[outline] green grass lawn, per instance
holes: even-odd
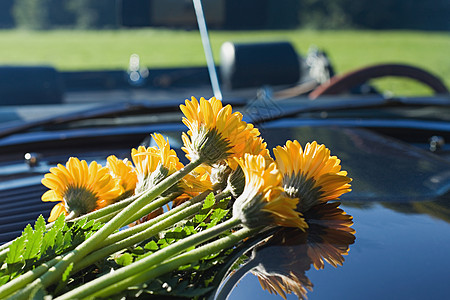
[[[13,30],[0,31],[0,64],[45,64],[54,66],[61,70],[109,69],[126,69],[129,57],[132,53],[140,54],[142,64],[150,67],[183,66],[194,66],[205,65],[201,40],[197,31],[190,31],[155,29],[144,29],[140,30],[80,31],[61,30],[37,32]],[[221,44],[226,41],[242,42],[287,40],[294,44],[298,53],[304,56],[311,45],[315,45],[328,52],[337,73],[342,73],[353,69],[378,63],[394,62],[411,64],[426,69],[439,77],[450,87],[450,35],[446,33],[403,31],[322,31],[291,30],[287,31],[211,31],[210,36],[214,55],[219,64],[219,52]],[[382,79],[377,81],[377,86],[403,94],[429,93],[428,89],[407,80]]]

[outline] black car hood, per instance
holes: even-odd
[[[429,152],[391,138],[374,133],[368,130],[357,128],[327,127],[316,126],[302,127],[285,127],[285,123],[271,123],[268,128],[263,127],[262,133],[271,148],[285,143],[287,139],[300,141],[304,143],[316,140],[320,144],[324,144],[331,149],[331,155],[335,155],[342,160],[341,164],[344,170],[348,171],[350,177],[354,178],[352,185],[352,192],[344,196],[343,200],[363,201],[399,202],[432,200],[445,195],[449,197],[450,185],[450,162]],[[291,125],[296,123],[292,120]]]
[[[339,157],[342,161],[342,169],[347,171],[352,180],[352,192],[341,197],[342,208],[354,218],[355,239],[343,265],[336,268],[326,264],[324,270],[317,270],[312,267],[303,270],[313,286],[307,293],[308,299],[421,299],[425,298],[444,299],[450,291],[447,280],[450,261],[446,258],[450,250],[450,161],[411,145],[369,130],[353,127],[329,126],[300,126],[301,120],[293,119],[263,123],[258,126],[270,149],[276,146],[285,144],[286,140],[299,140],[302,144],[315,140],[331,149],[331,154]],[[0,223],[2,242],[7,241],[41,213],[47,218],[51,207],[42,204],[39,197],[45,189],[40,185],[40,179],[55,161],[48,162],[45,169],[28,169],[24,162],[9,162],[0,156],[0,211],[2,215]],[[119,142],[109,154],[126,153],[139,145],[134,141],[148,136],[142,132],[158,131],[168,136],[173,146],[182,157],[180,132],[184,130],[182,124],[169,126],[163,124],[150,127],[125,127],[119,130],[115,127],[93,130],[88,134],[83,130],[85,142],[81,147],[89,148],[88,156],[73,144],[70,136],[77,136],[77,129],[47,132],[46,143],[59,144],[60,148],[52,146],[52,152],[74,150],[64,155],[77,155],[81,159],[104,161],[106,148],[111,146],[102,140],[102,135]],[[238,284],[228,299],[277,299],[280,298],[263,291],[255,276],[247,274]],[[23,147],[24,151],[31,151],[40,144],[35,141]],[[9,171],[13,163],[20,174]],[[41,151],[42,161],[51,154]],[[23,138],[16,139],[25,142],[27,133],[23,133]],[[6,148],[13,146],[5,144],[3,153],[7,153]],[[133,134],[137,136],[135,140],[129,138]],[[19,146],[13,145],[16,152]]]

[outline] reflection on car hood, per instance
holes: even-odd
[[[335,268],[326,263],[324,270],[317,270],[312,267],[304,273],[312,284],[312,291],[308,291],[307,295],[308,299],[445,299],[449,295],[450,289],[447,283],[450,264],[447,256],[450,251],[450,223],[437,219],[425,213],[402,212],[400,208],[391,209],[379,204],[355,204],[341,206],[347,213],[353,216],[356,241],[352,245],[343,265]],[[262,289],[258,280],[253,274],[248,273],[245,277],[241,279],[228,299],[280,299],[280,297],[268,293]],[[291,294],[288,299],[298,298]]]
[[[447,256],[450,250],[450,165],[448,161],[404,143],[362,129],[348,128],[300,127],[284,127],[285,122],[267,124],[261,131],[272,146],[284,142],[286,138],[306,141],[315,140],[330,147],[332,154],[342,159],[343,169],[348,171],[353,180],[352,185],[353,191],[343,196],[341,208],[353,217],[356,238],[349,251],[342,266],[335,268],[328,264],[320,271],[311,266],[306,269],[304,282],[310,282],[310,286],[303,285],[308,299],[444,299],[449,295],[450,288],[446,282],[450,263]],[[232,292],[229,299],[278,299],[281,297],[267,293],[262,288],[258,278],[250,272],[241,279]],[[317,240],[317,247],[329,248],[324,240]],[[290,294],[287,299],[296,299],[296,295]],[[277,254],[274,252],[272,260],[277,261]]]

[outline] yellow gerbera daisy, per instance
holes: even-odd
[[[340,161],[336,156],[330,156],[330,150],[323,145],[318,145],[315,141],[311,143],[307,143],[304,151],[298,141],[288,141],[284,147],[278,146],[273,150],[278,167],[283,175],[283,185],[287,194],[294,198],[299,198],[298,211],[305,212],[315,205],[326,202],[330,200],[336,200],[344,193],[351,191],[350,186],[351,179],[347,176],[347,172],[341,170]]]
[[[137,179],[136,194],[137,194],[152,187],[168,176],[180,169],[183,168],[183,164],[179,160],[176,153],[173,149],[170,149],[169,141],[164,139],[164,137],[160,134],[153,134],[152,136],[158,146],[150,147],[139,146],[138,149],[132,149],[131,153],[131,157],[136,169],[137,175]]]
[[[269,164],[264,156],[245,154],[243,158],[236,159],[240,166],[245,176],[245,185],[244,190],[241,195],[237,198],[233,208],[233,215],[239,217],[246,226],[253,227],[264,225],[277,225],[289,227],[297,227],[303,229],[307,228],[307,225],[300,213],[295,210],[297,205],[298,199],[289,197],[285,194],[281,185],[282,177],[274,162]]]
[[[239,153],[246,143],[248,132],[258,135],[260,133],[253,126],[242,121],[242,114],[238,112],[233,113],[230,105],[223,106],[221,101],[213,97],[208,100],[201,98],[199,102],[194,96],[190,101],[186,100],[184,105],[179,106],[184,115],[183,122],[189,129],[188,133],[183,133],[182,138],[184,145],[183,150],[187,153],[187,157],[191,160],[196,160],[199,158],[207,164],[213,164],[230,157],[235,153]]]
[[[250,129],[254,126],[249,127],[241,136],[244,140],[244,142],[237,144],[235,147],[234,157],[238,158],[243,157],[245,153],[253,155],[261,155],[265,157],[267,163],[271,163],[273,160],[270,155],[269,151],[267,148],[267,144],[262,137],[258,136],[260,131]],[[235,159],[228,159],[227,163],[232,170],[236,170],[238,165]]]
[[[131,162],[127,159],[123,160],[118,159],[115,155],[110,155],[107,159],[107,166],[110,170],[113,177],[118,179],[120,184],[124,190],[124,195],[129,196],[133,194],[136,187],[137,181],[137,174]]]
[[[50,222],[56,220],[59,215],[63,213],[66,215],[71,214],[75,216],[81,215],[103,207],[111,203],[122,195],[123,189],[111,175],[109,169],[98,164],[94,161],[89,164],[85,161],[71,156],[65,166],[60,164],[56,167],[50,169],[50,173],[46,173],[41,183],[50,189],[42,195],[42,201],[60,202],[52,210],[49,219]]]

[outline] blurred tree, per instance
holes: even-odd
[[[345,0],[226,0],[224,6],[226,12],[225,29],[267,29],[300,27],[305,28],[328,29],[358,28],[369,29],[405,29],[428,30],[450,30],[450,0],[444,0],[361,0],[355,1]],[[14,1],[12,12],[16,26],[33,29],[45,29],[71,26],[84,29],[107,28],[116,28],[119,23],[119,13],[124,5],[135,8],[139,5],[145,4],[147,8],[151,5],[151,0],[131,0],[126,3],[120,0],[0,0],[0,9],[8,10],[8,4]],[[0,27],[4,26],[0,21]]]
[[[64,1],[58,0],[14,0],[13,11],[14,20],[17,27],[38,30],[63,27],[75,27],[83,29],[100,28],[112,28],[117,26],[116,0],[97,0],[93,1],[87,0],[68,0]]]
[[[304,28],[331,29],[353,28],[376,29],[405,29],[428,30],[450,30],[450,0],[430,0],[426,1],[420,0],[360,0],[356,1],[344,0],[299,0],[299,12],[300,26]]]
[[[55,0],[14,0],[13,13],[16,26],[29,29],[40,30],[58,27],[66,27],[72,25],[74,22],[74,15],[65,8],[65,1]]]
[[[48,29],[49,25],[49,4],[48,6],[50,0],[15,0],[13,9],[13,13],[16,25],[23,28],[40,30],[41,29]]]
[[[67,7],[70,11],[74,13],[76,20],[76,27],[84,29],[97,28],[112,28],[117,27],[118,23],[117,8],[117,0],[97,0],[93,1],[89,0],[67,0]]]
[[[304,28],[325,29],[340,29],[353,27],[352,17],[346,8],[350,6],[356,1],[346,0],[299,0],[300,3],[299,8],[299,18],[300,26]]]

